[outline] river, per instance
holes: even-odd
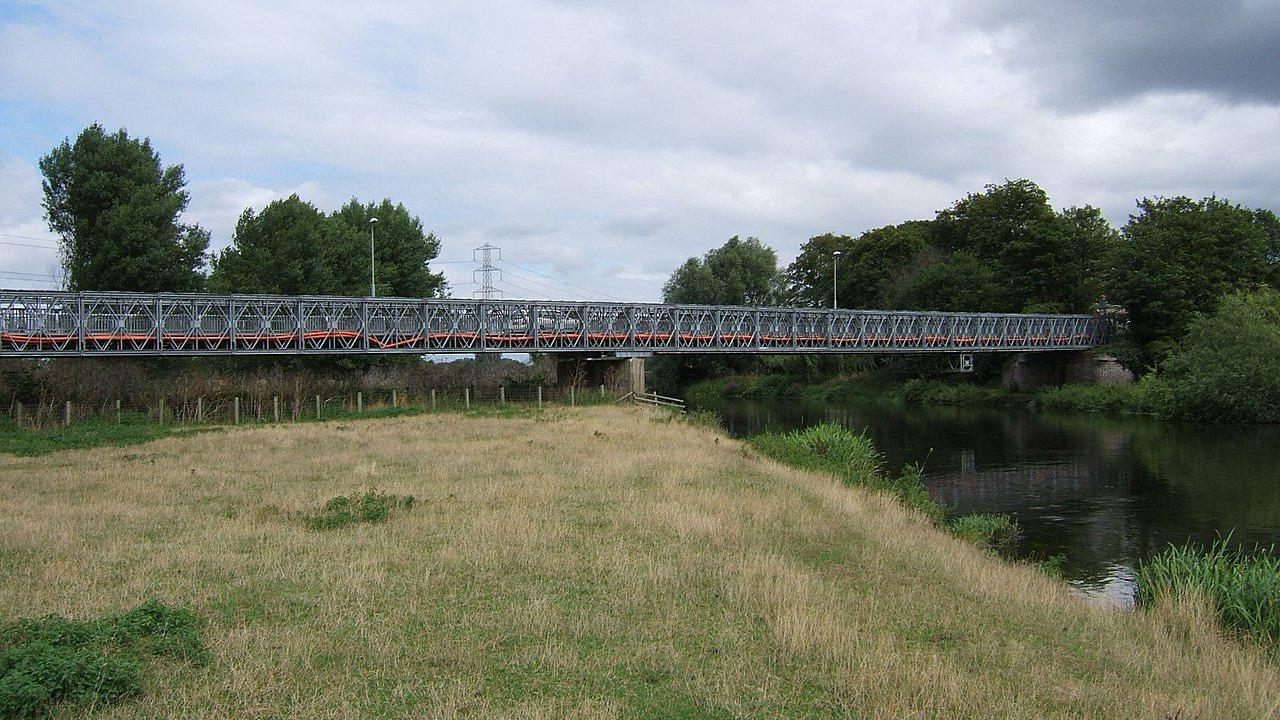
[[[1280,426],[1201,426],[1142,419],[1041,413],[1022,409],[992,409],[725,399],[710,408],[720,414],[728,431],[738,437],[832,422],[866,433],[884,454],[888,471],[895,471],[906,463],[922,461],[930,494],[954,513],[1008,513],[1016,518],[1023,532],[1017,552],[1026,559],[1063,555],[1066,581],[1084,596],[1125,605],[1132,603],[1134,569],[1140,560],[1173,544],[1193,540],[1207,543],[1224,536],[1245,547],[1280,544]]]

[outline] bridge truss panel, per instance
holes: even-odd
[[[1095,316],[839,310],[513,300],[475,300],[120,293],[78,293],[0,290],[0,357],[49,356],[529,352],[778,353],[866,353],[1011,352],[1088,349],[1105,341],[1107,322]]]

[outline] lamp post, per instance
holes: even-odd
[[[838,309],[838,285],[837,281],[838,277],[838,260],[841,254],[842,254],[840,250],[835,250],[833,253],[833,302],[832,306],[833,310]]]
[[[375,257],[374,234],[374,228],[379,219],[375,216],[370,218],[369,222],[370,232],[370,297],[376,297],[376,280]]]

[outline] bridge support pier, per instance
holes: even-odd
[[[1134,379],[1133,373],[1122,366],[1115,357],[1098,354],[1092,351],[1061,351],[1053,352],[1019,353],[1006,363],[1001,380],[1001,385],[1006,388],[1022,391],[1032,391],[1042,387],[1062,385],[1067,383],[1085,385],[1118,385],[1131,383]]]
[[[604,356],[575,353],[558,357],[556,365],[556,382],[558,387],[568,387],[572,385],[580,387],[595,388],[602,385],[616,393],[645,392],[645,365],[643,356],[620,357],[616,356]]]

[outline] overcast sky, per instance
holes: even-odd
[[[185,165],[192,201],[185,218],[211,230],[215,248],[228,244],[239,212],[293,192],[329,211],[351,197],[402,201],[442,239],[441,260],[464,261],[484,241],[502,246],[508,296],[656,298],[673,267],[736,234],[759,236],[788,262],[807,237],[829,231],[852,234],[887,223],[926,217],[989,182],[1028,176],[1043,185],[1056,206],[1092,203],[1122,225],[1138,196],[1215,193],[1245,204],[1280,209],[1280,2],[913,2],[607,3],[469,2],[431,8],[398,3],[135,2],[0,2],[0,243],[0,286],[39,286],[57,265],[50,242],[42,216],[37,158],[93,121],[151,138],[166,162]],[[472,295],[470,264],[443,264],[457,296]]]

